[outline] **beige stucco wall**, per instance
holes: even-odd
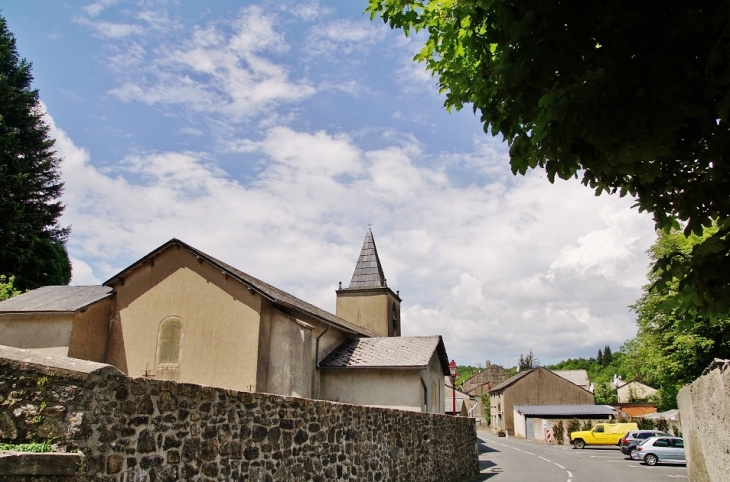
[[[308,398],[312,398],[312,388],[314,365],[314,360],[312,348],[312,326],[280,311],[270,307],[269,346],[265,351],[262,345],[261,353],[265,352],[268,359],[267,367],[266,386],[257,391],[269,393]]]
[[[715,369],[681,389],[677,399],[682,422],[682,427],[689,477],[692,482],[723,482],[728,480],[728,467],[730,467],[730,399],[730,368],[723,371]]]
[[[68,356],[73,324],[73,313],[9,313],[0,315],[0,345],[4,345],[19,348],[31,349],[35,351],[57,355]]]
[[[188,250],[172,247],[155,257],[154,263],[147,263],[127,274],[123,284],[115,283],[116,298],[114,303],[106,361],[132,376],[151,375],[185,382],[246,391],[257,391],[257,365],[261,301],[261,297],[207,263],[198,261]],[[182,327],[179,370],[160,370],[156,368],[158,333],[161,322],[170,316],[179,317]]]
[[[336,315],[357,325],[362,326],[382,336],[400,336],[401,331],[400,320],[400,304],[388,288],[375,288],[373,289],[349,290],[337,290]],[[392,328],[392,313],[393,305],[395,305],[397,322],[397,329]]]
[[[649,397],[657,394],[657,390],[644,384],[636,382],[630,382],[617,389],[618,403],[629,403],[631,398],[631,391],[633,391],[634,398],[638,400],[645,400]]]
[[[501,423],[496,418],[497,422],[492,428],[502,430],[508,430],[510,434],[514,433],[514,423],[513,410],[515,405],[567,405],[590,404],[595,403],[593,394],[553,373],[545,369],[538,369],[527,375],[513,384],[503,389],[500,393],[490,394],[491,407],[493,418],[501,411],[503,416]]]
[[[424,411],[424,383],[428,389],[428,402],[427,411],[433,413],[444,413],[444,402],[443,375],[435,353],[425,369],[370,369],[352,368],[320,369],[321,399],[355,404],[415,411]]]
[[[77,312],[74,317],[69,349],[68,356],[76,358],[98,362],[105,362],[109,320],[112,303],[112,299],[106,299],[89,306],[84,312]]]

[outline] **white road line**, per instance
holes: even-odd
[[[560,468],[566,470],[564,469],[566,468],[561,465],[557,463],[553,463],[557,466],[560,467]]]
[[[548,462],[552,462],[550,460],[545,458],[541,456],[538,456],[539,458]]]
[[[532,456],[536,455],[534,453],[530,453],[530,452],[525,451],[523,452],[530,455],[534,455]]]
[[[515,450],[522,451],[521,449],[514,447],[509,447]]]
[[[569,477],[572,478],[572,473],[569,471],[567,471]]]

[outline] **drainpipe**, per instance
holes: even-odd
[[[427,412],[428,402],[428,390],[426,384],[423,379],[423,375],[419,374],[420,380],[424,390],[424,412]]]
[[[318,354],[319,350],[320,339],[328,332],[330,328],[330,324],[326,324],[326,328],[316,339],[315,360],[315,369],[319,369],[320,367],[319,358]]]

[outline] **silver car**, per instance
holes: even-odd
[[[659,463],[677,463],[686,464],[685,451],[682,437],[663,437],[652,437],[640,443],[636,449],[639,459],[643,460],[647,465],[653,466]]]

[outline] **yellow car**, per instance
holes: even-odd
[[[620,441],[624,434],[633,430],[637,430],[639,426],[635,423],[602,423],[596,425],[589,431],[579,431],[570,433],[570,439],[575,448],[581,449],[588,445],[619,445]]]

